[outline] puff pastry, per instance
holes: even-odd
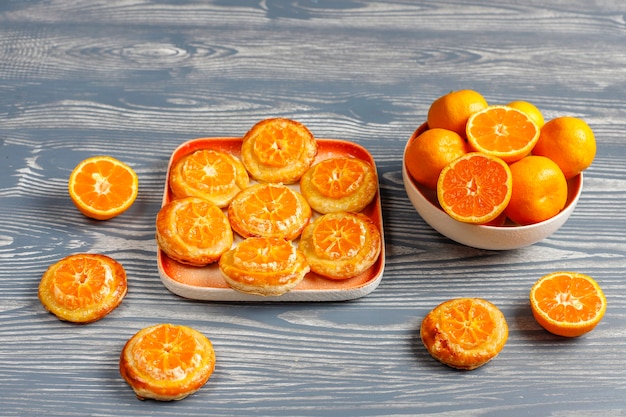
[[[232,154],[221,151],[209,149],[199,149],[192,153],[184,156],[173,165],[170,171],[169,182],[171,190],[177,198],[192,196],[205,198],[220,207],[226,207],[237,193],[249,185],[249,176],[242,162]]]
[[[207,200],[197,197],[187,197],[179,199],[172,200],[161,208],[157,215],[156,222],[156,240],[159,247],[171,258],[181,263],[197,266],[204,266],[217,261],[224,252],[231,248],[233,241],[233,233],[226,214],[216,205]]]
[[[126,273],[122,265],[112,258],[105,255],[97,254],[82,253],[68,256],[51,265],[43,275],[38,288],[38,297],[45,308],[62,320],[78,323],[90,323],[103,318],[120,304],[127,293],[127,280]]]
[[[331,279],[346,279],[359,275],[371,267],[377,260],[382,248],[382,240],[380,232],[377,227],[370,218],[360,213],[339,212],[325,214],[317,218],[304,229],[300,238],[299,247],[303,252],[312,271],[318,274]]]
[[[367,162],[359,159],[346,157],[334,157],[317,163],[307,170],[300,180],[300,190],[313,209],[321,213],[339,212],[343,211],[358,212],[364,209],[374,198],[378,188],[377,175],[374,167]]]
[[[297,238],[312,216],[312,211],[306,199],[298,192],[283,184],[257,183],[240,192],[233,200],[228,208],[228,216],[233,230],[243,237],[279,237],[291,240]]]
[[[235,247],[224,254],[219,261],[219,268],[225,280],[230,287],[240,292],[268,296],[279,296],[294,288],[305,276],[310,270],[303,253],[294,246],[292,242],[278,237],[252,237],[244,240]]]
[[[203,387],[214,371],[216,359],[215,354],[211,341],[201,333],[187,326],[167,324],[159,324],[142,329],[129,339],[123,348],[120,355],[119,366],[120,373],[123,378],[132,388],[139,400],[150,399],[162,401],[181,400]]]
[[[317,154],[318,144],[312,133],[301,123],[286,118],[273,118],[259,121],[243,137],[241,150],[242,162],[251,176],[258,181],[265,182],[289,184],[296,183],[312,164]]]
[[[493,304],[485,300],[477,298],[456,298],[442,303],[426,315],[422,322],[420,330],[420,336],[424,345],[433,358],[451,367],[466,370],[470,370],[480,367],[498,355],[506,342],[508,335],[508,326],[502,312]],[[477,336],[472,336],[475,331]]]

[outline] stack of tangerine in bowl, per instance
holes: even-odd
[[[408,141],[404,150],[402,172],[407,195],[422,218],[439,233],[461,244],[483,249],[498,250],[516,249],[533,244],[549,236],[561,227],[573,212],[582,191],[583,171],[590,166],[595,156],[596,146],[593,132],[583,120],[573,117],[558,117],[545,122],[542,114],[532,103],[517,100],[504,105],[489,105],[481,94],[472,90],[452,91],[431,103],[426,122],[417,129]]]

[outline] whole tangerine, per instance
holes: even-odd
[[[418,136],[411,139],[408,145],[405,158],[407,170],[414,180],[432,189],[436,189],[438,178],[442,169],[455,159],[467,153],[469,149],[465,140],[458,134],[450,130],[439,128],[433,128],[425,131]]]
[[[487,107],[488,103],[484,97],[476,91],[468,89],[453,91],[442,96],[433,101],[429,109],[427,117],[427,123],[430,129],[437,128],[442,128],[454,131],[461,136],[465,138],[465,130],[467,121],[470,115]]]
[[[533,154],[547,157],[554,161],[561,169],[568,180],[589,167],[595,158],[596,150],[596,143],[594,133],[587,123],[583,120],[575,117],[564,116],[552,119],[546,123],[541,130],[539,139],[533,150]]]
[[[565,206],[568,194],[567,181],[559,166],[549,158],[542,156],[530,155],[510,165],[512,177],[512,191],[511,198],[504,212],[509,219],[521,225],[534,224],[548,219],[558,214]]]

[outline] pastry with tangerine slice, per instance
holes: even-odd
[[[157,215],[156,222],[156,240],[159,247],[168,257],[181,263],[196,266],[204,266],[217,261],[224,252],[231,248],[233,241],[233,233],[226,214],[215,204],[205,199],[197,197],[185,197],[170,201],[161,208]]]
[[[303,253],[295,247],[291,241],[278,237],[250,237],[242,241],[235,247],[224,254],[219,261],[219,268],[227,284],[232,288],[240,292],[265,296],[279,296],[291,290],[301,282],[310,269]]]
[[[335,157],[320,161],[307,170],[300,180],[300,190],[313,209],[320,213],[339,212],[343,211],[358,212],[364,209],[374,198],[378,188],[377,175],[374,167],[369,163],[360,159],[347,157]]]
[[[421,340],[431,356],[444,364],[457,369],[470,370],[475,369],[485,364],[497,356],[503,348],[508,337],[508,325],[502,312],[492,303],[484,299],[463,297],[449,300],[442,303],[429,312],[422,321],[420,332]]]
[[[366,271],[377,261],[382,249],[382,238],[379,229],[369,217],[361,213],[339,212],[325,214],[317,218],[304,229],[300,238],[299,247],[303,252],[312,271],[327,278],[338,280],[354,277]]]
[[[257,183],[245,189],[236,196],[228,207],[228,216],[233,230],[243,237],[280,237],[290,240],[297,238],[312,216],[312,210],[305,198],[298,192],[283,184]]]
[[[194,393],[204,386],[214,371],[216,359],[214,349],[210,340],[200,332],[187,326],[168,324],[158,324],[142,329],[129,339],[124,346],[120,355],[119,366],[120,373],[123,378],[133,389],[138,399],[152,399],[162,401],[169,401],[180,400]]]
[[[172,166],[169,177],[170,188],[177,198],[192,196],[204,198],[222,208],[227,206],[237,193],[249,185],[249,176],[242,162],[235,156],[227,152],[209,149],[200,149],[182,157]]]
[[[62,320],[78,323],[89,323],[101,319],[113,310],[121,303],[127,292],[127,282],[126,273],[122,265],[112,258],[105,255],[82,253],[68,256],[51,265],[43,275],[38,288],[38,297],[45,308]]]
[[[251,176],[261,182],[281,183],[288,184],[296,183],[312,164],[317,154],[318,146],[316,139],[306,126],[296,121],[284,118],[269,118],[256,123],[243,137],[241,151],[242,162]]]

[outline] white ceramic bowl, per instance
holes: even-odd
[[[403,155],[402,172],[404,184],[408,197],[418,213],[426,223],[441,234],[455,241],[464,245],[482,249],[495,250],[509,250],[528,246],[540,241],[549,236],[561,227],[566,221],[574,210],[582,191],[583,179],[582,173],[568,181],[568,199],[565,207],[558,215],[539,223],[522,226],[508,223],[503,226],[491,226],[467,224],[455,220],[442,210],[437,199],[436,192],[415,182],[408,173],[405,162],[406,152],[406,147]],[[423,124],[415,132],[409,141],[426,129]]]

